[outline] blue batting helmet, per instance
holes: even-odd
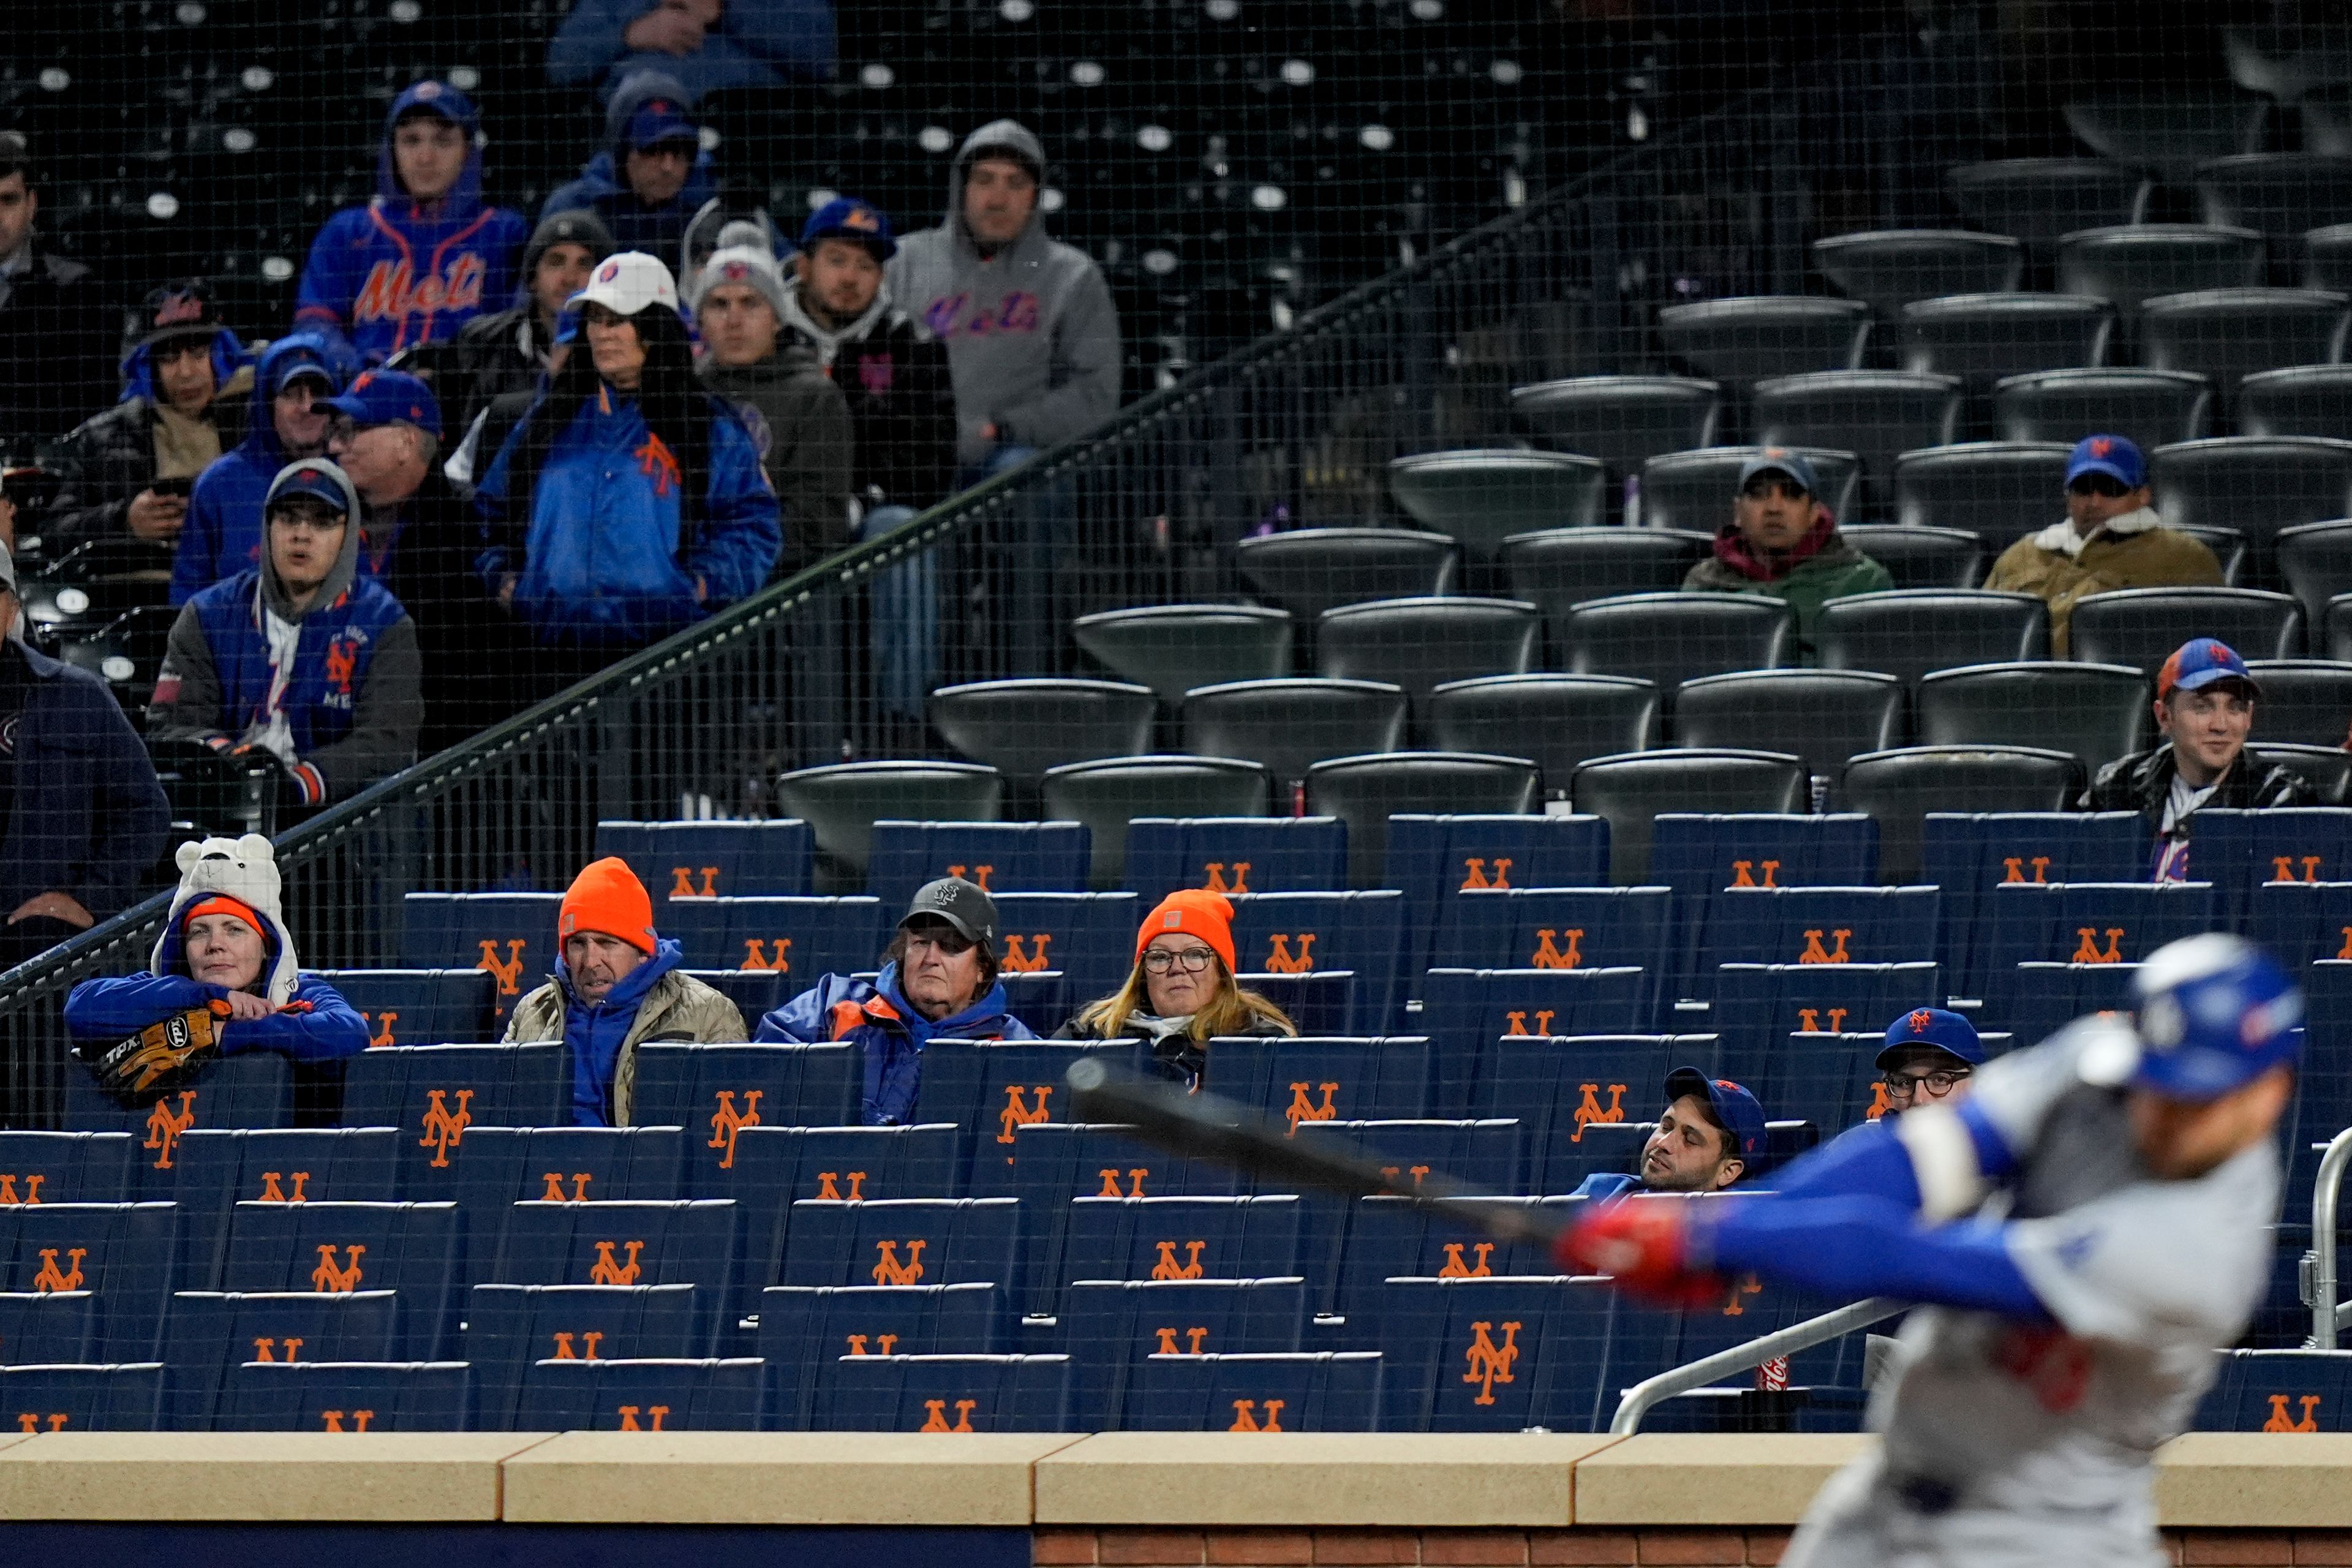
[[[2199,1102],[2220,1098],[2277,1065],[2295,1063],[2302,1047],[2303,995],[2289,973],[2267,953],[2234,935],[2208,934],[2175,941],[2148,956],[2135,980],[2138,1054],[2128,1081],[2170,1098]]]

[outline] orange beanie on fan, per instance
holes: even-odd
[[[624,942],[652,957],[658,947],[648,892],[622,858],[614,856],[592,862],[580,872],[563,896],[559,915],[559,942],[580,931],[598,931]]]
[[[1229,975],[1236,973],[1235,951],[1231,930],[1233,905],[1223,895],[1202,888],[1172,892],[1149,914],[1139,929],[1136,948],[1136,962],[1139,963],[1149,943],[1157,936],[1177,931],[1197,937],[1217,953]]]

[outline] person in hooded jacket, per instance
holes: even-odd
[[[204,469],[243,439],[253,374],[252,356],[219,315],[209,283],[200,278],[161,286],[148,295],[137,317],[136,334],[122,360],[123,391],[117,405],[77,426],[61,445],[70,462],[70,476],[45,514],[42,532],[51,557],[89,540],[119,541],[128,553],[120,558],[133,569],[164,565],[184,523],[194,480]]]
[[[908,1125],[919,1113],[921,1055],[931,1039],[1034,1039],[1034,1033],[1011,1014],[999,973],[998,911],[985,889],[953,877],[933,880],[916,891],[873,982],[831,973],[763,1018],[755,1037],[761,1042],[856,1044],[865,1052],[861,1120],[866,1125]]]
[[[330,984],[300,970],[295,943],[283,920],[279,875],[269,839],[256,834],[238,838],[211,837],[184,843],[175,856],[182,877],[145,974],[88,979],[74,986],[63,1007],[66,1026],[84,1057],[177,1015],[198,1011],[209,1015],[214,1043],[205,1052],[226,1057],[268,1050],[307,1062],[356,1056],[369,1047],[368,1024]]]
[[[1885,568],[1853,547],[1839,531],[1828,506],[1818,500],[1818,481],[1809,459],[1792,449],[1768,446],[1742,465],[1733,502],[1734,518],[1717,531],[1710,556],[1689,568],[1682,589],[1777,598],[1790,606],[1797,647],[1809,663],[1813,654],[1812,636],[1823,605],[1832,598],[1892,589],[1894,581]]]
[[[1149,913],[1139,929],[1133,970],[1117,992],[1088,1004],[1055,1031],[1055,1039],[1139,1040],[1149,1046],[1152,1066],[1163,1076],[1199,1089],[1207,1071],[1210,1041],[1217,1037],[1289,1037],[1298,1033],[1287,1016],[1269,999],[1237,984],[1232,902],[1220,893],[1197,888],[1171,893]]]
[[[577,178],[555,189],[541,205],[541,218],[571,210],[592,210],[607,228],[615,250],[649,252],[672,267],[679,265],[688,226],[718,192],[713,154],[700,145],[700,128],[691,113],[693,98],[677,78],[658,69],[634,72],[616,88],[606,110],[606,146],[589,160]]]
[[[595,267],[616,248],[609,232],[593,211],[574,210],[552,213],[540,221],[522,254],[519,299],[511,308],[475,318],[448,343],[429,345],[418,354],[404,355],[398,368],[414,370],[431,381],[448,429],[463,434],[487,405],[505,395],[533,390],[550,367],[550,354],[566,300],[586,286]]]
[[[551,85],[568,88],[621,80],[650,66],[677,74],[699,96],[729,89],[778,87],[787,76],[814,82],[831,76],[835,58],[835,21],[830,0],[576,0],[549,46],[546,68]]]
[[[184,605],[172,630],[149,713],[151,742],[188,741],[230,754],[274,756],[283,771],[288,805],[309,807],[348,796],[413,762],[423,714],[416,626],[388,590],[359,573],[361,501],[347,474],[328,458],[309,458],[288,466],[273,483],[266,507],[268,544],[262,563],[203,591]]]
[[[173,562],[170,603],[179,605],[202,589],[258,563],[263,542],[262,506],[274,478],[289,463],[325,451],[332,416],[324,405],[346,384],[359,365],[348,344],[334,333],[300,330],[272,342],[258,357],[248,402],[244,439],[205,468],[194,481]]]
[[[569,1053],[573,1124],[624,1127],[632,1125],[637,1046],[646,1042],[716,1044],[743,1041],[747,1032],[740,1011],[730,1000],[684,971],[681,946],[656,931],[648,893],[624,860],[612,856],[587,865],[568,888],[559,910],[559,958],[552,977],[516,1003],[504,1038],[508,1044],[562,1041]]]
[[[477,315],[512,297],[515,260],[530,232],[522,216],[482,202],[477,109],[463,93],[441,81],[416,82],[398,95],[388,111],[378,162],[378,195],[364,206],[345,209],[330,219],[314,240],[299,283],[295,323],[342,333],[367,363],[379,363],[399,351],[455,335]]]
[[[476,564],[493,595],[532,633],[540,648],[539,695],[548,695],[761,587],[777,558],[781,539],[778,507],[750,432],[732,408],[711,397],[697,379],[669,270],[652,256],[625,251],[606,259],[577,300],[583,338],[510,435],[478,485],[475,502],[488,524],[491,542]]]

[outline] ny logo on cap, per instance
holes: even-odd
[[[2112,453],[2114,444],[2111,437],[2098,437],[2092,439],[2089,444],[2090,454],[2096,458],[2105,458]]]
[[[1932,1016],[1927,1009],[1914,1010],[1908,1016],[1908,1026],[1916,1033],[1924,1033],[1932,1024]]]
[[[156,311],[154,324],[161,326],[202,320],[204,313],[204,304],[201,299],[190,292],[176,292],[167,296]]]
[[[610,282],[617,278],[620,268],[617,259],[607,261],[599,270],[596,276],[599,282]]]
[[[437,82],[427,81],[417,86],[414,94],[417,100],[427,101],[436,99],[441,95],[442,89]]]
[[[646,107],[656,114],[667,114],[674,112],[674,106],[666,100],[657,99],[648,101]]]
[[[720,269],[721,275],[726,281],[738,283],[745,281],[751,275],[751,270],[746,263],[731,260],[722,265]]]
[[[878,217],[868,208],[858,206],[851,209],[842,219],[844,226],[863,231],[876,231],[879,228]]]

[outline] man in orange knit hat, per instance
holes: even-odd
[[[560,907],[558,934],[561,953],[553,977],[516,1004],[505,1037],[508,1043],[562,1040],[571,1053],[573,1123],[585,1126],[630,1126],[637,1046],[643,1042],[707,1043],[744,1042],[749,1034],[734,1003],[681,970],[682,953],[677,942],[659,937],[654,926],[649,894],[623,860],[610,856],[588,865],[573,880]]]

